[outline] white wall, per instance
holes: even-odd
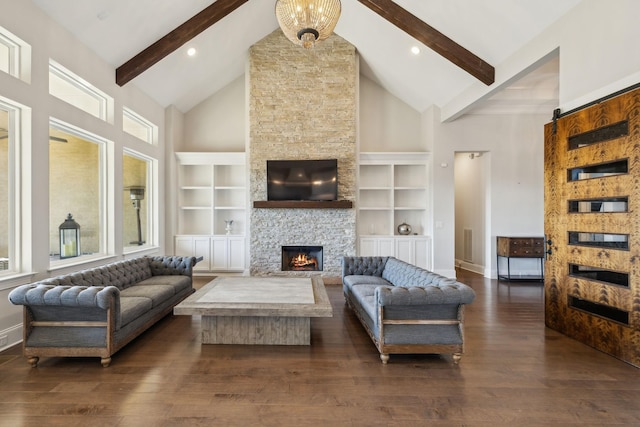
[[[640,3],[636,0],[617,0],[610,2],[598,0],[584,0],[563,19],[558,22],[547,32],[549,38],[553,37],[559,39],[560,53],[560,105],[563,110],[574,108],[628,86],[640,82],[640,27],[637,20],[640,15]]]
[[[165,145],[166,173],[164,179],[164,184],[166,189],[165,196],[166,207],[173,207],[166,209],[165,234],[165,254],[175,254],[174,240],[173,237],[177,233],[178,227],[178,213],[176,208],[179,202],[177,189],[178,175],[175,154],[177,152],[184,151],[184,114],[178,110],[175,106],[168,106],[165,111]]]
[[[424,114],[432,122],[425,124],[434,128],[437,141],[433,144],[434,184],[434,270],[450,277],[455,277],[455,243],[456,239],[455,224],[455,153],[476,151],[489,152],[481,158],[486,164],[487,181],[485,205],[485,238],[484,259],[485,275],[493,277],[495,273],[495,236],[500,235],[543,235],[543,126],[548,120],[547,116],[531,115],[468,115],[449,123],[439,123],[437,109]]]
[[[245,147],[246,108],[245,101],[245,76],[243,75],[225,87],[184,114],[184,143],[182,147],[184,151],[245,152]]]
[[[27,226],[22,237],[23,244],[29,249],[25,264],[29,270],[27,275],[0,281],[0,336],[9,335],[9,345],[21,339],[22,308],[11,305],[7,298],[9,291],[18,284],[31,282],[49,276],[115,260],[123,257],[122,246],[123,199],[120,193],[122,186],[122,160],[123,148],[127,147],[158,159],[158,176],[164,176],[164,109],[141,92],[131,83],[121,88],[115,84],[115,68],[105,62],[63,29],[29,1],[0,0],[0,25],[30,45],[32,49],[31,82],[27,83],[0,72],[0,95],[31,109],[31,115],[26,117],[31,135],[27,134],[23,151],[26,163],[22,193],[25,208],[22,220]],[[114,200],[113,256],[89,264],[77,265],[49,273],[49,225],[48,140],[50,116],[113,141],[113,156],[109,159],[113,172],[111,193]],[[48,65],[51,58],[115,99],[115,113],[111,122],[104,122],[49,95],[48,90]],[[122,132],[122,106],[128,107],[160,127],[159,145],[153,146]],[[159,248],[153,249],[149,253],[162,252],[164,243],[164,211],[160,210],[157,217],[160,227]],[[165,188],[161,181],[157,192],[158,206],[164,206]]]
[[[361,75],[359,91],[359,109],[360,151],[364,152],[413,151],[426,151],[426,146],[420,136],[421,114],[371,80]]]
[[[524,115],[474,115],[463,117],[455,122],[443,125],[444,133],[452,138],[449,144],[460,147],[460,151],[482,151],[481,146],[489,150],[471,161],[467,153],[456,155],[454,164],[456,260],[462,259],[462,230],[467,227],[474,229],[474,254],[473,264],[484,269],[478,272],[489,277],[496,277],[495,241],[497,236],[543,236],[544,196],[543,192],[544,156],[543,125],[548,121],[546,116]],[[536,260],[519,261],[518,269],[532,275],[538,271],[539,265]],[[469,128],[473,130],[472,136],[468,132]]]

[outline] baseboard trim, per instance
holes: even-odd
[[[462,260],[456,259],[456,265],[457,267],[474,273],[479,274],[484,276],[485,272],[485,268],[484,266],[475,264],[468,262]]]
[[[0,331],[0,338],[7,337],[7,344],[0,347],[0,351],[3,351],[18,344],[22,341],[23,335],[23,329],[22,324],[18,324]]]

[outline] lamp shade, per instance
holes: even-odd
[[[131,201],[132,200],[144,200],[145,188],[141,186],[132,186],[128,188]]]
[[[280,27],[287,38],[293,42],[306,48],[312,48],[316,42],[321,41],[329,37],[332,33],[338,21],[341,11],[341,5],[340,0],[277,0],[275,7],[276,16],[278,20]]]

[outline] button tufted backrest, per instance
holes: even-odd
[[[101,268],[109,270],[105,273],[109,275],[112,285],[116,286],[121,289],[124,289],[148,278],[152,277],[152,272],[149,264],[149,260],[145,257],[140,257],[107,265]]]
[[[342,277],[350,275],[364,275],[381,277],[387,261],[389,257],[378,257],[373,256],[369,257],[342,257]]]
[[[119,312],[119,298],[115,298],[119,295],[119,290],[112,286],[105,287],[99,286],[70,286],[62,285],[53,280],[48,280],[42,282],[21,286],[13,290],[9,295],[9,299],[13,304],[30,305],[45,305],[73,307],[97,307],[105,310],[109,308],[110,301],[114,299],[116,312]]]
[[[119,289],[122,290],[140,281],[152,277],[148,259],[143,257],[120,261],[105,265],[43,280],[39,283],[57,286],[115,286]]]
[[[383,306],[397,305],[402,306],[410,305],[441,304],[470,304],[475,299],[475,293],[471,287],[455,281],[450,282],[452,283],[438,285],[420,286],[408,286],[380,287],[376,289],[375,294],[376,301]]]
[[[196,257],[170,256],[157,256],[155,257],[148,257],[150,269],[153,276],[164,275],[181,275],[192,276],[192,269],[196,262]]]
[[[382,277],[397,286],[407,287],[416,286],[437,285],[437,286],[457,283],[455,279],[448,278],[397,259],[391,256],[385,266]]]

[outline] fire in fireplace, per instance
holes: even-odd
[[[323,271],[323,246],[282,246],[282,271]]]

